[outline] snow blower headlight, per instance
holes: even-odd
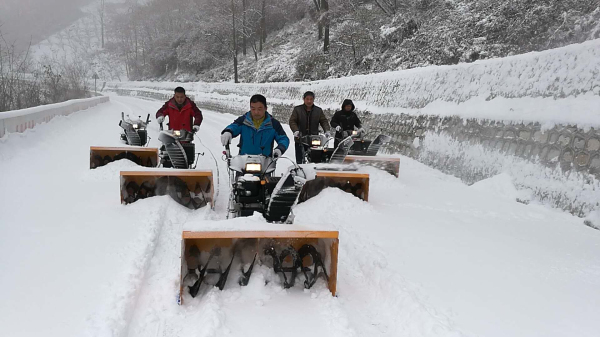
[[[174,130],[174,135],[178,137],[181,136],[181,131],[179,130]]]
[[[321,139],[312,139],[311,144],[313,146],[320,146],[321,144]]]
[[[358,134],[358,131],[357,130],[353,130],[352,133],[353,137],[354,136]]]
[[[138,128],[138,124],[133,124],[133,128],[136,129]]]
[[[245,171],[248,172],[261,172],[262,168],[262,165],[259,163],[247,163],[245,166]]]

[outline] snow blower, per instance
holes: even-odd
[[[327,138],[324,134],[303,136],[298,138],[303,144],[302,151],[303,149],[302,157],[304,162],[315,164],[316,178],[305,183],[299,197],[299,202],[303,202],[312,197],[316,196],[322,190],[327,187],[337,187],[362,199],[368,202],[369,175],[365,173],[357,173],[358,166],[354,165],[347,165],[353,161],[347,161],[348,153],[353,146],[354,142],[353,138],[349,136],[340,141],[335,149],[330,148],[333,138]]]
[[[354,164],[372,166],[387,172],[397,177],[399,176],[400,158],[378,156],[379,149],[391,140],[391,137],[386,135],[380,134],[372,141],[368,139],[364,132],[360,132],[357,130],[346,130],[342,132],[344,139],[350,137],[353,141],[352,145],[344,159],[344,163],[349,164],[356,163]]]
[[[170,195],[175,201],[184,206],[193,209],[197,209],[209,204],[214,208],[214,198],[213,175],[211,170],[195,170],[199,154],[195,154],[195,147],[193,143],[194,133],[186,130],[163,130],[162,123],[160,127],[161,131],[158,138],[163,144],[159,152],[159,165],[164,168],[150,171],[121,171],[121,203],[128,204],[149,197],[160,195]]]

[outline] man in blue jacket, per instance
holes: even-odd
[[[272,156],[276,158],[280,157],[287,149],[289,145],[289,140],[279,121],[275,119],[266,111],[267,107],[266,97],[257,94],[251,97],[250,102],[250,111],[238,118],[231,124],[224,129],[221,134],[221,141],[223,146],[227,146],[235,136],[241,135],[239,146],[240,148],[240,154]],[[273,150],[275,140],[278,146]]]

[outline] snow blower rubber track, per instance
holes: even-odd
[[[214,286],[222,290],[226,286],[228,277],[236,270],[235,275],[240,275],[236,283],[244,287],[250,281],[255,264],[267,266],[280,276],[284,288],[293,288],[297,278],[303,282],[303,288],[309,289],[321,278],[326,284],[334,297],[336,293],[339,237],[338,231],[288,230],[274,230],[240,231],[232,230],[228,231],[186,231],[182,232],[180,285],[178,304],[183,304],[185,298],[200,296],[202,290]]]
[[[208,204],[213,205],[213,200],[214,188],[212,171],[208,170],[169,170],[137,171],[120,171],[120,185],[121,203],[128,204],[149,197],[163,195],[169,195],[176,201],[182,205],[192,209],[197,209]]]
[[[390,157],[370,156],[348,155],[345,159],[344,163],[348,164],[352,163],[356,163],[362,165],[366,165],[374,167],[380,169],[389,173],[395,176],[395,177],[399,177],[400,162],[400,158]]]
[[[107,164],[113,161],[124,159],[128,159],[139,165],[147,167],[156,167],[158,163],[158,148],[136,147],[104,147],[90,146],[90,170]]]
[[[324,189],[327,187],[337,187],[365,201],[368,201],[369,189],[369,174],[344,171],[322,171],[318,170],[316,173],[316,178],[305,183],[299,197],[299,202],[305,201],[319,194]]]

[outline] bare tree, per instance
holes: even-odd
[[[247,53],[246,46],[246,36],[247,38],[246,31],[246,27],[247,23],[246,18],[246,0],[242,0],[242,14],[243,18],[242,23],[242,35],[243,43],[242,41],[243,50],[243,54],[245,57]]]
[[[321,14],[322,4],[322,0],[313,0],[317,13],[317,17],[318,17],[317,21],[318,29],[318,40],[321,40],[323,37],[323,28],[321,20]]]
[[[266,29],[266,0],[262,0],[261,19],[261,40],[260,51],[261,53],[263,49],[262,44],[267,42],[266,41],[266,34],[267,36]]]
[[[237,41],[236,37],[237,33],[235,26],[235,9],[234,0],[231,0],[232,20],[232,25],[233,43],[233,47],[234,69],[234,81],[235,83],[239,83],[238,76],[238,64],[237,55],[238,51],[237,46]]]
[[[100,20],[101,40],[101,48],[104,49],[105,45],[105,24],[104,26],[105,20],[105,0],[99,0],[98,9],[98,15]]]
[[[325,31],[324,33],[324,37],[323,52],[327,54],[329,51],[329,33],[330,29],[329,12],[329,1],[327,0],[321,0],[321,6],[323,13],[323,19]]]

